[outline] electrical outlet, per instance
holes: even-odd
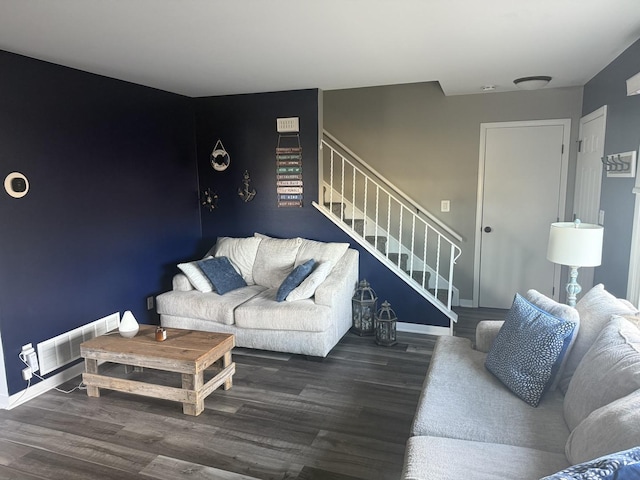
[[[146,300],[147,306],[147,310],[152,310],[154,307],[154,298],[153,296],[149,296]]]
[[[450,212],[450,200],[441,200],[441,212]]]
[[[31,374],[38,371],[39,367],[37,355],[31,343],[29,343],[22,346],[21,352],[19,355],[25,364],[27,364],[30,370],[29,374],[31,379]],[[23,377],[24,375],[24,369],[23,371]]]

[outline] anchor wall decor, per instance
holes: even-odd
[[[244,171],[243,178],[243,187],[238,188],[238,194],[245,203],[252,201],[256,194],[256,189],[250,189],[250,183],[251,179],[247,170]]]

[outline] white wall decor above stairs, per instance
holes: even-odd
[[[461,250],[457,243],[461,242],[461,237],[403,193],[325,130],[322,142],[321,183],[320,187],[321,195],[320,203],[314,203],[315,207],[362,246],[391,271],[448,317],[451,332],[458,315],[451,308],[458,304],[458,292],[453,283],[453,271],[456,259],[460,256]]]

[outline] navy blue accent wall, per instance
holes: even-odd
[[[146,310],[145,298],[169,289],[172,270],[177,262],[194,255],[201,234],[195,156],[193,99],[87,73],[0,51],[0,181],[11,171],[22,171],[30,181],[30,192],[22,199],[11,198],[4,190],[0,192],[0,323],[9,395],[26,387],[20,373],[24,365],[17,359],[22,344],[36,343],[117,311],[132,310],[141,323],[154,323],[158,320]]]
[[[583,97],[583,116],[607,104],[606,134],[605,139],[605,155],[638,150],[640,143],[640,95],[627,97],[626,92],[626,80],[640,71],[640,39],[632,45],[609,65],[585,85]],[[604,283],[608,291],[620,297],[626,297],[632,232],[632,225],[635,199],[632,192],[635,182],[635,178],[607,178],[604,172],[603,177],[601,199],[601,209],[605,211],[603,256],[602,266],[597,268],[595,274],[595,282]]]
[[[249,236],[256,232],[284,238],[298,236],[323,241],[348,242],[360,251],[360,278],[367,278],[380,298],[380,305],[386,298],[391,304],[401,322],[448,326],[447,319],[434,307],[400,280],[312,206],[311,201],[318,201],[318,90],[302,90],[296,91],[200,98],[196,100],[197,161],[201,191],[209,187],[219,195],[219,209],[213,212],[202,211],[203,242],[198,253],[203,254],[215,243],[217,236]],[[303,150],[304,208],[278,208],[276,201],[275,149],[278,141],[276,122],[277,117],[299,117],[301,146]],[[231,157],[230,167],[223,172],[214,171],[210,164],[209,156],[219,138]],[[249,171],[257,195],[252,202],[244,203],[237,194],[245,170]]]

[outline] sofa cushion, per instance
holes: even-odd
[[[349,243],[320,242],[306,239],[302,239],[298,250],[295,262],[295,267],[313,258],[317,262],[330,262],[334,266],[344,254],[349,247]]]
[[[501,329],[486,358],[486,367],[512,391],[526,402],[535,407],[551,384],[568,346],[575,326],[574,322],[560,319],[537,307],[516,293],[511,309],[507,312],[504,324]]]
[[[570,382],[564,401],[564,409],[565,419],[570,429],[574,429],[595,410],[623,397],[640,388],[640,330],[623,317],[614,316],[601,332],[578,366]]]
[[[270,288],[278,288],[286,277],[293,270],[296,257],[301,240],[300,238],[286,239],[264,238],[260,242],[253,268],[253,276],[255,283]]]
[[[234,324],[234,312],[237,307],[266,289],[258,285],[254,285],[234,290],[224,295],[220,295],[215,292],[202,293],[195,290],[187,291],[169,291],[157,296],[156,303],[158,314],[203,320],[229,325]]]
[[[584,463],[572,466],[555,474],[545,477],[540,480],[566,480],[570,479],[581,480],[593,480],[597,479],[608,480],[631,480],[640,478],[640,446],[628,450],[601,457]]]
[[[410,438],[407,443],[402,480],[459,480],[538,479],[568,466],[564,454],[547,452],[530,448],[494,443],[488,443],[462,440],[443,437],[422,436]]]
[[[213,288],[210,281],[202,271],[200,267],[197,265],[197,261],[181,263],[176,266],[183,272],[195,289],[204,293],[212,292]],[[205,258],[213,258],[209,256]]]
[[[287,295],[286,300],[290,302],[309,298],[313,297],[318,286],[323,283],[330,273],[333,267],[331,263],[327,261],[323,262],[317,263],[309,276],[304,279],[301,284],[294,289]]]
[[[261,239],[254,237],[240,238],[222,237],[218,237],[215,249],[215,257],[227,257],[237,271],[241,274],[247,285],[251,285],[255,284],[253,277],[253,267]]]
[[[605,455],[624,450],[640,445],[640,389],[594,411],[577,426],[571,433],[567,442],[565,451],[568,459],[573,464],[585,462]]]
[[[247,286],[243,278],[235,269],[227,257],[214,257],[216,258],[207,259],[197,262],[197,264],[211,283],[216,292],[223,295],[233,290]]]
[[[444,436],[461,439],[521,446],[563,454],[569,431],[563,418],[563,398],[559,391],[548,392],[535,409],[513,394],[493,375],[484,366],[486,354],[472,349],[468,339],[457,337],[443,336],[438,338],[412,426],[412,435]]]
[[[292,272],[287,276],[279,287],[276,296],[276,302],[283,302],[287,297],[295,288],[301,284],[303,280],[309,276],[315,264],[315,260],[311,259],[300,265],[296,266]]]
[[[534,289],[531,289],[526,293],[525,298],[539,308],[549,313],[555,317],[575,323],[575,327],[568,346],[560,364],[557,372],[554,376],[554,379],[549,389],[555,391],[564,372],[569,355],[579,333],[580,319],[579,315],[576,309],[568,305],[559,303],[541,293]]]
[[[235,312],[235,325],[240,328],[271,330],[316,332],[323,332],[333,326],[331,316],[332,311],[329,307],[315,304],[314,300],[303,300],[296,302],[276,302],[277,288],[265,290],[237,308]]]
[[[571,378],[580,362],[595,340],[602,329],[609,321],[612,315],[635,315],[639,312],[631,303],[623,299],[618,299],[605,290],[603,284],[598,284],[591,289],[577,302],[576,309],[580,317],[580,331],[568,356],[565,369],[559,384],[560,389],[566,393]]]

